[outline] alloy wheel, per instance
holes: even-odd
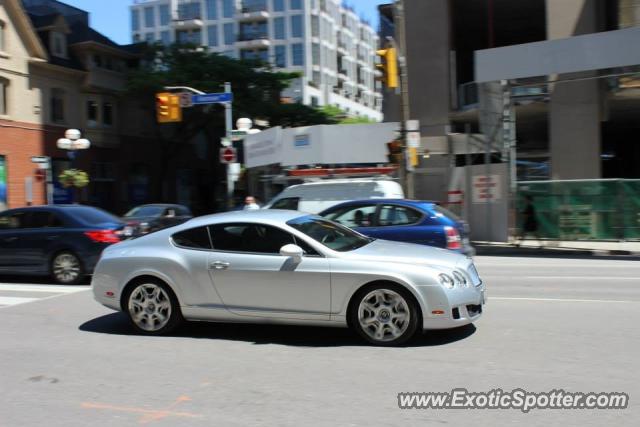
[[[407,330],[410,324],[411,316],[407,302],[401,295],[394,291],[387,289],[375,289],[367,294],[361,301],[358,308],[358,321],[361,328],[373,341],[380,342],[386,342],[393,341],[401,337]]]
[[[128,303],[128,310],[131,318],[135,325],[144,331],[151,332],[159,331],[169,323],[172,312],[172,304],[168,294],[163,288],[154,283],[140,284],[134,289],[130,295]]]
[[[77,281],[81,273],[82,268],[79,259],[74,255],[70,253],[61,253],[54,258],[52,265],[53,277],[60,283],[67,284]]]

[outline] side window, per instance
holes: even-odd
[[[303,240],[294,236],[294,240],[296,245],[303,249],[305,255],[312,256],[319,256],[318,252]]]
[[[0,229],[14,229],[25,228],[26,222],[26,216],[24,212],[15,212],[11,214],[5,214],[0,217]]]
[[[418,222],[422,216],[419,212],[407,207],[392,205],[384,205],[381,209],[379,219],[379,226],[390,226],[409,225]]]
[[[62,222],[57,215],[51,212],[41,211],[34,211],[29,213],[26,223],[23,227],[30,228],[45,228],[60,227],[62,226]]]
[[[210,226],[210,232],[214,249],[237,252],[246,252],[272,254],[278,254],[283,245],[296,243],[292,235],[278,228],[259,224],[248,224],[238,223],[236,224],[222,224]]]
[[[291,198],[284,198],[277,201],[271,206],[271,209],[295,210],[298,210],[299,202],[300,198],[298,197],[295,197]]]
[[[206,226],[204,227],[200,227],[187,230],[177,233],[172,236],[174,243],[178,246],[195,249],[205,249],[210,250],[212,247],[207,228]]]
[[[325,217],[328,219],[337,222],[348,227],[370,227],[374,225],[374,220],[376,208],[376,205],[361,205],[361,206],[345,208],[330,214]]]

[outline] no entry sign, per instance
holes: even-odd
[[[237,153],[235,148],[231,147],[222,147],[220,150],[220,163],[227,164],[231,163],[235,163],[237,159]]]

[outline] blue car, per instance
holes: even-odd
[[[118,218],[98,208],[79,205],[47,205],[49,206],[28,207],[9,210],[0,213],[0,274],[23,275],[49,275],[59,284],[78,284],[87,274],[91,274],[104,248],[120,241],[121,232],[125,224]]]
[[[472,256],[475,252],[469,241],[469,230],[467,224],[461,220],[457,216],[446,209],[432,202],[400,199],[369,199],[342,203],[327,209],[320,213],[321,216],[349,227],[367,236],[388,240],[421,244],[443,248]]]

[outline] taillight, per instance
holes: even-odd
[[[447,244],[446,248],[452,250],[461,249],[462,245],[461,244],[461,237],[459,233],[456,228],[448,226],[444,227],[446,236]]]
[[[101,243],[116,243],[121,241],[119,237],[114,230],[96,230],[94,231],[88,231],[83,233],[88,237],[94,242]]]

